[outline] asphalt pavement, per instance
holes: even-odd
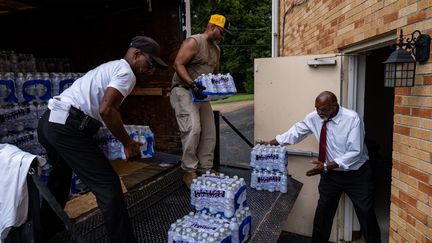
[[[249,168],[250,156],[251,147],[238,136],[221,117],[220,119],[220,157],[221,165],[229,165],[238,167]],[[237,102],[224,104],[212,105],[213,110],[219,110],[224,117],[252,143],[254,138],[254,108],[253,101],[243,101],[241,102]]]

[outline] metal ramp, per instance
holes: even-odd
[[[181,168],[177,166],[164,172],[159,175],[144,182],[126,194],[125,198],[129,213],[138,242],[147,243],[152,243],[167,242],[167,234],[170,224],[177,219],[182,217],[192,210],[190,204],[190,190],[186,187],[182,181],[182,172]],[[249,188],[247,190],[247,198],[252,216],[252,236],[250,242],[276,242],[281,232],[283,224],[289,213],[295,201],[302,186],[301,182],[289,178],[288,193],[283,194],[275,192],[259,191]],[[88,216],[83,220],[76,224],[77,231],[86,242],[108,242],[103,223],[103,218],[99,211]],[[237,175],[244,178],[247,184],[250,185],[250,170],[220,166],[219,171],[230,176]],[[60,242],[64,243],[73,242],[68,232],[64,231],[59,233],[48,242]]]

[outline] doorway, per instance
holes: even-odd
[[[374,172],[375,188],[375,209],[380,227],[382,236],[382,242],[389,242],[389,236],[390,207],[391,183],[392,156],[393,134],[394,98],[394,88],[384,87],[384,65],[382,64],[394,49],[394,45],[381,48],[370,51],[366,56],[365,67],[364,109],[363,117],[366,131],[365,140],[369,152],[370,162]]]

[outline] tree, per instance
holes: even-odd
[[[224,42],[220,44],[221,52],[221,73],[231,73],[235,80],[238,91],[241,92],[253,93],[254,88],[253,83],[253,63],[255,58],[266,57],[271,57],[271,0],[191,0],[191,25],[193,34],[201,33],[206,26],[211,14],[218,13],[227,17],[233,36],[226,36]]]

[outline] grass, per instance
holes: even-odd
[[[210,103],[212,104],[221,104],[234,102],[245,101],[254,100],[254,95],[252,94],[238,93],[240,94],[236,94],[225,99],[214,101]]]

